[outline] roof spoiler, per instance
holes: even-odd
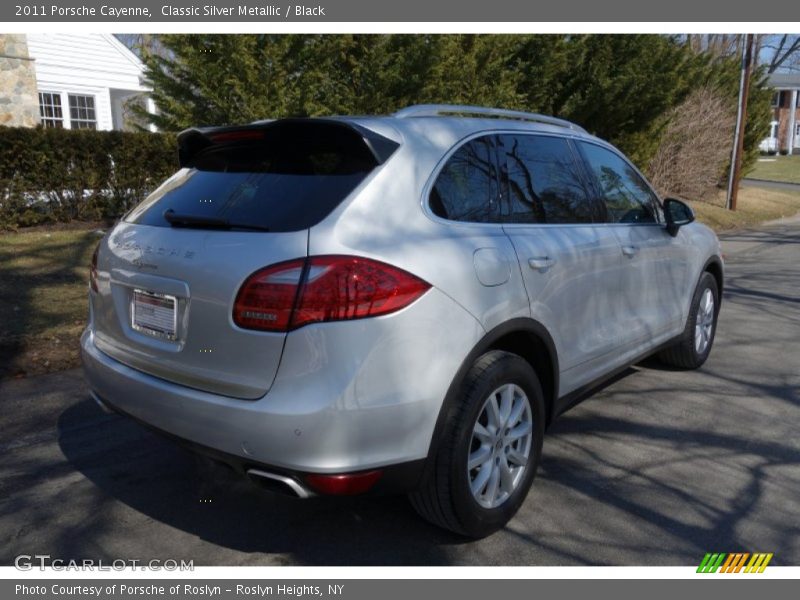
[[[339,119],[329,118],[285,118],[287,119],[265,120],[243,125],[221,127],[189,128],[179,133],[177,137],[180,167],[192,167],[195,155],[211,146],[250,140],[266,139],[272,135],[291,134],[293,129],[298,131],[318,128],[320,133],[337,131],[344,135],[356,136],[363,142],[379,165],[384,163],[394,152],[399,147],[398,143],[358,124]]]

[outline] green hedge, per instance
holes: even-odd
[[[137,203],[178,168],[175,137],[171,134],[133,132],[0,127],[0,228],[13,228],[57,221],[112,219],[117,218]]]

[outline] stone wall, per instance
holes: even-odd
[[[40,122],[34,61],[29,56],[25,34],[0,34],[0,126],[15,126],[34,127]]]

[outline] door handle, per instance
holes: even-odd
[[[554,265],[556,261],[548,256],[541,256],[539,257],[533,257],[529,258],[528,263],[530,268],[544,272]]]
[[[630,258],[634,257],[637,253],[639,249],[635,246],[631,245],[626,245],[628,246],[622,246],[622,253],[626,256]]]

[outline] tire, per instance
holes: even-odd
[[[704,272],[701,277],[694,293],[688,318],[683,332],[678,342],[659,353],[658,357],[660,361],[668,365],[682,369],[696,369],[703,365],[709,356],[713,343],[716,331],[719,308],[719,292],[716,280],[710,273]],[[706,303],[709,297],[713,303],[709,315]],[[700,333],[700,321],[705,323],[705,334]],[[702,344],[697,340],[705,340]]]
[[[476,360],[460,385],[458,405],[452,407],[436,455],[431,458],[433,466],[419,489],[410,495],[411,504],[423,518],[438,526],[472,538],[484,537],[503,527],[515,514],[527,495],[540,461],[545,417],[543,393],[535,371],[525,360],[514,354],[502,351],[490,351]],[[479,466],[467,469],[470,458]],[[530,429],[530,435],[521,435]]]

